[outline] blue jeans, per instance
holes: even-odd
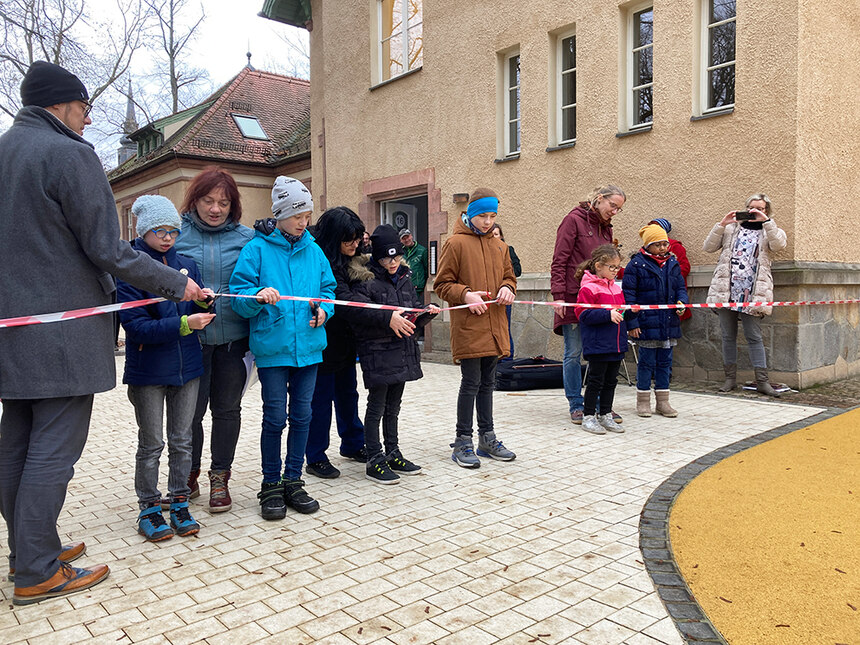
[[[281,457],[282,432],[287,425],[287,405],[289,401],[289,428],[287,436],[287,449],[284,461],[283,478],[290,481],[300,480],[306,447],[311,416],[311,402],[316,381],[317,364],[304,367],[258,367],[258,375],[262,390],[263,412],[261,439],[262,471],[264,484],[280,481],[282,464]]]
[[[192,435],[191,426],[197,399],[199,379],[193,379],[182,386],[128,385],[128,397],[134,407],[136,420],[139,428],[135,473],[135,489],[141,510],[160,502],[162,495],[158,488],[159,460],[164,447],[163,431],[164,408],[166,402],[166,430],[168,445],[168,461],[169,465],[168,490],[171,498],[190,495],[188,482],[191,466]]]
[[[654,390],[669,390],[673,348],[650,348],[639,345],[639,357],[637,369],[637,389],[641,391],[650,391],[652,379],[655,383]]]
[[[326,451],[329,447],[333,403],[337,430],[341,440],[340,452],[344,454],[354,454],[359,452],[364,444],[364,427],[360,418],[358,408],[359,396],[357,390],[356,368],[353,364],[348,367],[334,372],[318,371],[311,405],[312,414],[306,449],[307,462],[311,464],[327,460]]]
[[[569,411],[582,410],[584,405],[584,400],[582,394],[582,375],[581,366],[582,346],[581,333],[578,324],[565,324],[563,328],[564,351],[563,360],[563,380],[565,395],[569,403]]]

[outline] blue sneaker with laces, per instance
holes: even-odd
[[[449,445],[454,449],[452,453],[452,460],[458,465],[464,468],[479,468],[481,464],[475,453],[473,445],[472,437],[467,435],[458,435],[454,443]]]
[[[188,498],[184,496],[178,496],[173,498],[170,507],[170,524],[177,535],[184,537],[194,535],[199,532],[200,527],[190,514],[189,507]]]
[[[172,538],[174,534],[173,529],[167,525],[162,513],[160,502],[141,511],[138,518],[138,532],[145,537],[147,541],[154,542],[162,541]]]

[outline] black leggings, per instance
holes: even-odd
[[[584,415],[594,415],[597,407],[598,398],[600,405],[599,414],[603,415],[608,414],[612,411],[615,390],[617,383],[617,377],[620,369],[621,361],[609,361],[589,360],[584,401]]]

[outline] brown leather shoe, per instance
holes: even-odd
[[[210,486],[209,509],[210,513],[216,513],[229,511],[232,507],[232,500],[229,491],[228,484],[231,474],[230,470],[224,471],[209,471],[208,475],[210,482]]]
[[[60,567],[54,575],[43,583],[29,587],[14,587],[13,605],[27,605],[37,603],[47,599],[68,595],[91,588],[108,577],[109,569],[107,565],[97,565],[91,569],[80,569],[72,567],[62,562]]]
[[[78,542],[66,545],[63,545],[61,553],[57,558],[61,562],[69,563],[83,556],[86,552],[86,547],[84,542]],[[15,569],[10,568],[7,578],[9,582],[14,582],[15,573]]]

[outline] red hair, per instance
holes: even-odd
[[[233,177],[227,172],[216,166],[208,166],[192,179],[186,191],[185,198],[181,210],[183,212],[189,212],[195,209],[196,202],[214,190],[221,189],[230,201],[230,219],[235,222],[240,222],[242,211],[239,189]]]

